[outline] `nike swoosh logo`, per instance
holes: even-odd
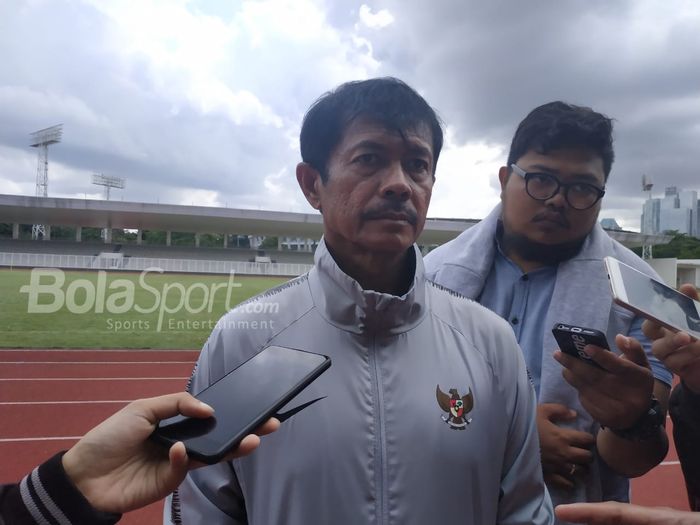
[[[285,412],[278,413],[274,416],[281,422],[283,422],[307,407],[327,397],[326,395],[321,397],[317,398],[296,407]]]

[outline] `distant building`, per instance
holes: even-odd
[[[656,234],[674,230],[691,236],[700,237],[700,204],[698,200],[697,191],[691,190],[683,190],[679,191],[677,187],[672,186],[665,188],[664,197],[647,199],[643,206],[641,221],[641,233]]]
[[[603,218],[600,222],[601,226],[606,230],[621,231],[622,229],[619,225],[614,218]]]

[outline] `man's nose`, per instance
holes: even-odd
[[[401,163],[397,162],[388,166],[383,178],[381,188],[381,195],[387,199],[406,200],[411,196],[412,191],[408,175],[405,171]]]
[[[565,191],[566,191],[564,187],[559,187],[556,193],[549,198],[545,200],[545,205],[556,208],[562,208],[567,207],[568,203],[565,196]]]

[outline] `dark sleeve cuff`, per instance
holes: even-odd
[[[679,397],[679,403],[695,413],[696,415],[700,415],[700,394],[695,393],[690,390],[682,381],[676,388],[677,392],[673,392]]]
[[[121,518],[121,514],[106,513],[94,509],[66,475],[62,463],[62,457],[65,452],[61,452],[38,467],[31,474],[24,478],[20,485],[20,490],[23,502],[29,513],[33,516],[37,523],[76,523],[88,525],[113,525]]]
[[[681,383],[674,389],[669,402],[669,410],[673,423],[674,440],[686,483],[691,509],[695,511],[700,510],[700,451],[697,447],[697,443],[700,442],[700,395],[693,393]]]

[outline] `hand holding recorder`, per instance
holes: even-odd
[[[183,443],[175,443],[168,451],[148,439],[159,420],[180,414],[195,418],[206,418],[212,416],[214,410],[185,392],[134,401],[90,431],[63,456],[62,461],[66,474],[94,508],[105,512],[122,513],[139,508],[163,498],[180,484],[189,470],[203,465],[188,459]],[[248,435],[240,443],[238,447],[226,460],[251,453],[260,443],[259,435],[267,434],[277,429],[280,423],[275,420],[268,420],[256,430],[256,435]]]
[[[655,356],[672,372],[680,376],[686,387],[696,394],[700,394],[700,340],[695,339],[685,332],[677,332],[651,320],[646,320],[642,327],[645,335],[653,341],[652,350]],[[686,296],[692,299],[697,303],[699,297],[698,290],[692,285],[686,284],[681,286],[680,291]]]
[[[644,350],[639,342],[634,339],[619,334],[614,341],[623,354],[619,356],[611,352],[605,347],[588,344],[584,346],[584,351],[590,359],[583,359],[557,351],[553,356],[564,368],[562,373],[566,381],[578,390],[580,402],[593,418],[603,426],[621,429],[630,427],[648,410],[654,387],[654,378],[648,363]]]

